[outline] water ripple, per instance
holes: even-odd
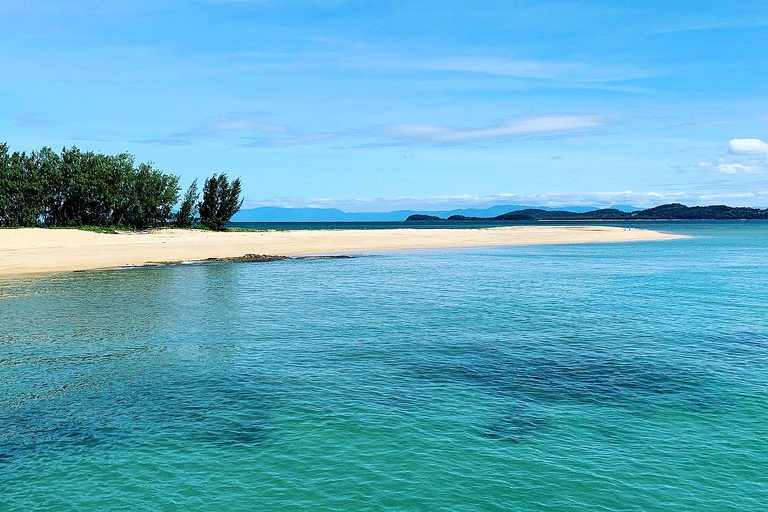
[[[767,493],[768,449],[763,437],[768,415],[768,273],[768,225],[749,224],[741,228],[677,224],[668,227],[707,235],[671,243],[470,249],[390,254],[374,258],[292,261],[276,265],[197,265],[117,271],[0,283],[0,510],[60,509],[193,510],[380,509],[642,510],[763,509]]]

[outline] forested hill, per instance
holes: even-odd
[[[732,207],[721,205],[689,207],[678,203],[673,203],[633,212],[626,212],[616,209],[600,209],[582,213],[566,211],[550,211],[539,209],[527,209],[514,211],[493,217],[469,217],[458,215],[451,216],[446,219],[439,217],[427,215],[413,215],[407,218],[406,222],[429,221],[476,221],[480,222],[499,221],[535,221],[578,220],[727,220],[760,219],[768,219],[768,209],[760,209],[744,207]]]

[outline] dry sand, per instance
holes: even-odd
[[[104,234],[74,230],[25,229],[0,229],[0,277],[6,277],[135,266],[164,262],[173,262],[242,256],[249,253],[290,256],[369,253],[378,251],[488,246],[621,242],[664,240],[676,239],[680,236],[646,230],[604,226],[519,226],[478,229],[393,229],[371,230],[320,230],[216,233],[203,231],[167,229],[148,233]]]

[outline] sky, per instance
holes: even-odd
[[[0,138],[14,150],[72,147],[107,153],[128,152],[180,177],[183,185],[221,171],[242,179],[246,206],[337,207],[351,212],[521,204],[551,206],[628,204],[644,207],[670,202],[768,207],[768,4],[763,1],[591,0],[587,2],[407,0],[0,0]]]

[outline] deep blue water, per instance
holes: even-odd
[[[407,222],[382,222],[231,222],[227,224],[228,227],[252,229],[304,230],[341,229],[400,229],[404,228],[423,229],[473,229],[481,227],[489,227],[509,225],[536,225],[536,222],[463,222],[431,221]]]
[[[265,263],[220,263],[99,272],[0,282],[0,510],[103,510],[293,510],[764,510],[768,503],[768,222],[681,222],[642,225],[692,235],[691,239],[657,242],[393,252],[345,260],[300,260]]]
[[[721,221],[693,220],[665,221],[593,221],[490,221],[486,222],[476,221],[469,222],[461,221],[373,222],[230,222],[227,227],[253,229],[300,230],[349,229],[472,229],[503,226],[546,225],[602,225],[643,229],[667,229],[675,231],[688,231],[701,229],[722,228],[728,229],[745,225],[756,227],[768,225],[767,220]]]

